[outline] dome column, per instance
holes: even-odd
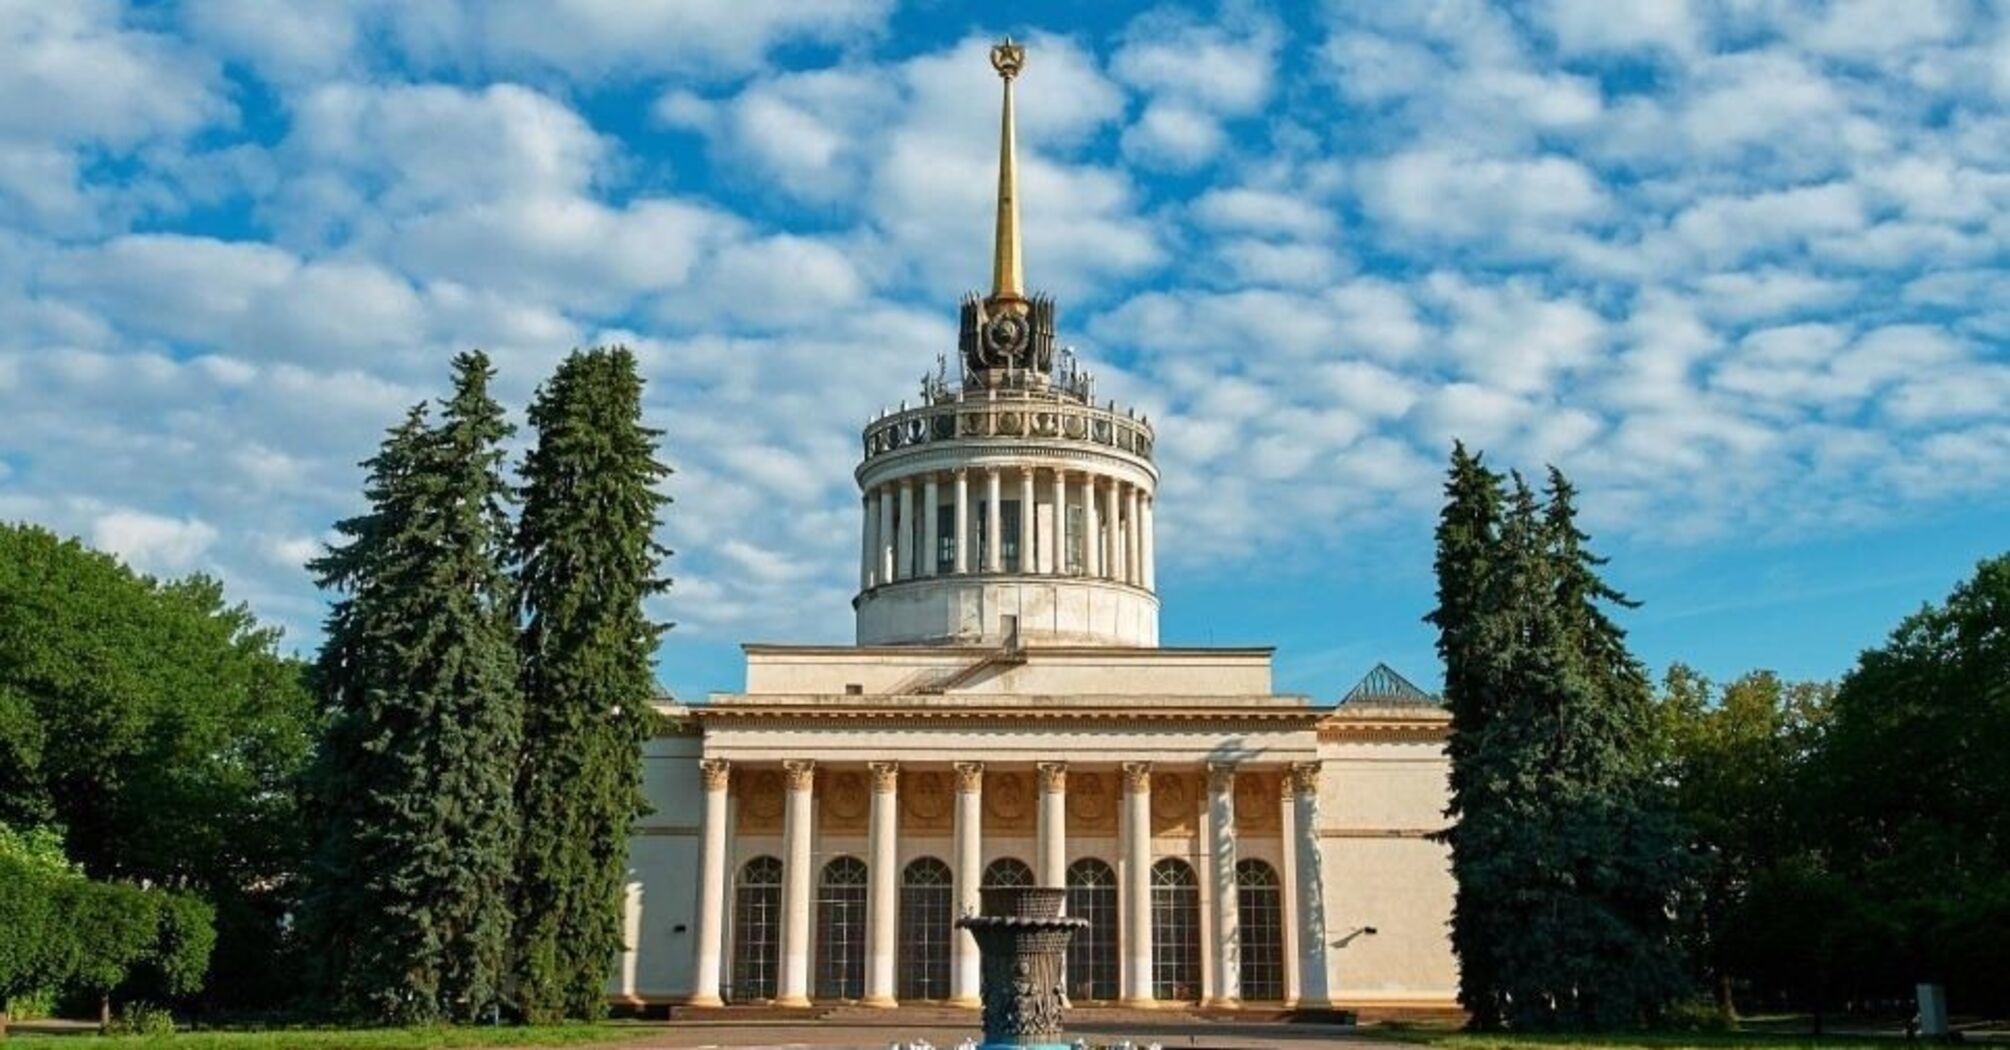
[[[1142,527],[1141,531],[1143,588],[1155,592],[1156,588],[1155,579],[1154,495],[1146,495],[1141,503]]]
[[[1038,572],[1038,559],[1035,551],[1036,531],[1034,468],[1028,467],[1020,471],[1019,570],[1020,574],[1032,574]]]
[[[1092,578],[1100,576],[1102,571],[1101,544],[1098,515],[1096,484],[1094,475],[1084,471],[1082,483],[1082,504],[1084,515],[1084,524],[1082,540],[1083,552],[1083,575]]]
[[[874,570],[877,538],[877,514],[872,492],[869,490],[862,495],[861,516],[861,532],[862,538],[860,588],[861,593],[874,587],[876,578]]]
[[[902,579],[912,578],[916,573],[913,547],[915,534],[914,525],[915,494],[912,479],[903,479],[899,486],[897,532],[895,546],[895,559],[898,577]]]
[[[923,546],[919,560],[920,576],[931,577],[937,574],[940,548],[939,525],[939,483],[936,475],[932,472],[924,482],[922,514]]]
[[[1003,572],[1002,546],[1001,481],[1000,470],[996,467],[986,467],[986,499],[983,553],[983,571],[994,574]]]
[[[1051,541],[1047,552],[1049,563],[1048,571],[1055,575],[1064,575],[1067,570],[1067,555],[1069,547],[1067,532],[1067,490],[1065,472],[1056,468],[1053,472],[1052,498],[1053,502]]]
[[[1105,511],[1104,576],[1114,580],[1121,580],[1124,575],[1122,567],[1122,535],[1120,529],[1121,506],[1119,489],[1120,483],[1112,479],[1104,494],[1105,500]]]
[[[955,503],[954,524],[956,532],[954,544],[954,571],[958,574],[967,574],[970,570],[968,546],[970,535],[968,479],[967,467],[955,469]]]
[[[878,581],[881,585],[895,582],[895,522],[896,508],[894,487],[890,483],[878,489],[879,523],[876,545],[876,557]]]
[[[1140,489],[1134,485],[1126,485],[1126,506],[1125,561],[1127,582],[1140,587],[1143,582],[1141,547],[1141,529],[1140,514],[1141,502]]]

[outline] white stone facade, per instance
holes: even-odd
[[[1007,47],[993,61],[1006,78],[994,292],[963,303],[960,383],[926,382],[918,406],[880,415],[863,432],[856,647],[748,645],[745,691],[663,708],[665,731],[644,753],[650,813],[631,836],[628,941],[611,991],[625,1002],[694,1004],[937,1001],[976,1007],[976,943],[949,922],[974,908],[985,880],[1067,886],[1070,910],[1091,921],[1068,957],[1068,992],[1077,1003],[1450,1007],[1457,987],[1447,928],[1454,894],[1446,849],[1431,837],[1445,824],[1447,716],[1413,687],[1360,689],[1337,707],[1272,692],[1270,649],[1160,647],[1154,514],[1158,479],[1150,421],[1094,398],[1092,379],[1052,361],[1053,302],[1020,290],[1010,84],[1025,56]]]

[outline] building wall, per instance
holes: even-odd
[[[958,685],[956,696],[1007,696],[1074,697],[1109,696],[1236,696],[1303,705],[1303,698],[1271,696],[1271,650],[1102,649],[1029,649],[1024,665],[1002,667],[978,680]],[[959,670],[995,652],[984,648],[887,646],[867,649],[749,646],[746,695],[720,698],[738,701],[769,695],[844,695],[850,685],[866,696],[912,693],[937,680],[942,672]]]
[[[1455,886],[1450,870],[1448,848],[1425,836],[1446,826],[1448,761],[1440,740],[1397,737],[1378,739],[1369,733],[1360,738],[1322,739],[1319,826],[1328,985],[1337,1004],[1448,1004],[1456,997],[1457,969],[1448,930]]]
[[[629,942],[619,961],[611,992],[619,1000],[649,1002],[675,1001],[689,996],[694,981],[696,926],[703,797],[697,764],[702,742],[697,736],[661,737],[644,744],[643,769],[645,793],[654,811],[638,821],[631,837],[625,927]]]

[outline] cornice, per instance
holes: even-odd
[[[1038,468],[1084,471],[1128,482],[1155,493],[1160,474],[1149,461],[1111,446],[1064,438],[1030,439],[1022,438],[960,439],[924,444],[880,454],[859,464],[853,475],[863,490],[903,478],[937,472],[951,472],[959,468],[978,470],[991,466],[1011,468],[1030,466]]]
[[[1047,724],[1164,723],[1207,725],[1241,725],[1312,730],[1317,725],[1317,711],[1254,708],[1225,710],[1201,707],[1142,708],[1135,706],[1049,708],[956,706],[942,707],[842,703],[737,705],[729,703],[712,705],[695,712],[700,723],[707,726],[740,723],[786,723],[820,725],[843,722],[896,723],[928,723],[939,728],[957,724],[994,725],[1000,721]]]
[[[854,609],[863,602],[883,596],[889,597],[909,592],[921,592],[930,588],[957,589],[975,586],[1003,586],[1020,587],[1061,586],[1123,593],[1148,601],[1156,611],[1161,602],[1155,593],[1140,586],[1110,579],[1069,574],[1000,572],[996,573],[950,573],[908,578],[875,586],[854,596]]]

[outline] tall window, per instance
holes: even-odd
[[[899,938],[901,950],[899,997],[904,1000],[941,1000],[949,997],[953,877],[950,867],[936,858],[921,858],[910,863],[902,874]]]
[[[734,892],[734,934],[730,996],[735,1001],[749,1001],[774,998],[777,993],[782,887],[782,863],[774,857],[759,857],[747,862],[740,870]]]
[[[1113,869],[1102,861],[1084,858],[1073,863],[1066,871],[1067,914],[1088,920],[1087,928],[1079,930],[1068,946],[1066,961],[1066,985],[1074,1001],[1115,1000],[1119,994],[1118,931],[1118,898],[1117,881]]]
[[[1201,989],[1198,880],[1192,867],[1180,859],[1164,858],[1152,867],[1152,921],[1153,993],[1155,998],[1164,1001],[1198,1001]]]
[[[953,504],[942,504],[935,508],[937,517],[936,572],[941,575],[953,573],[955,565],[955,556],[957,537],[955,527],[955,508]]]
[[[1083,507],[1070,505],[1065,516],[1065,544],[1066,574],[1079,575],[1083,574],[1083,533],[1085,520]]]
[[[1016,572],[1020,570],[1020,517],[1022,510],[1019,500],[1001,500],[1001,550],[1003,567],[1007,571]]]
[[[1278,1001],[1284,998],[1284,958],[1281,883],[1275,869],[1261,860],[1247,859],[1238,862],[1236,869],[1240,947],[1239,979],[1243,999],[1257,1001]]]
[[[1014,858],[999,858],[984,869],[979,887],[1029,887],[1035,885],[1034,875],[1030,866]]]
[[[818,934],[816,995],[826,999],[858,999],[863,997],[867,896],[867,865],[855,857],[840,857],[825,865],[819,884],[817,901]]]

